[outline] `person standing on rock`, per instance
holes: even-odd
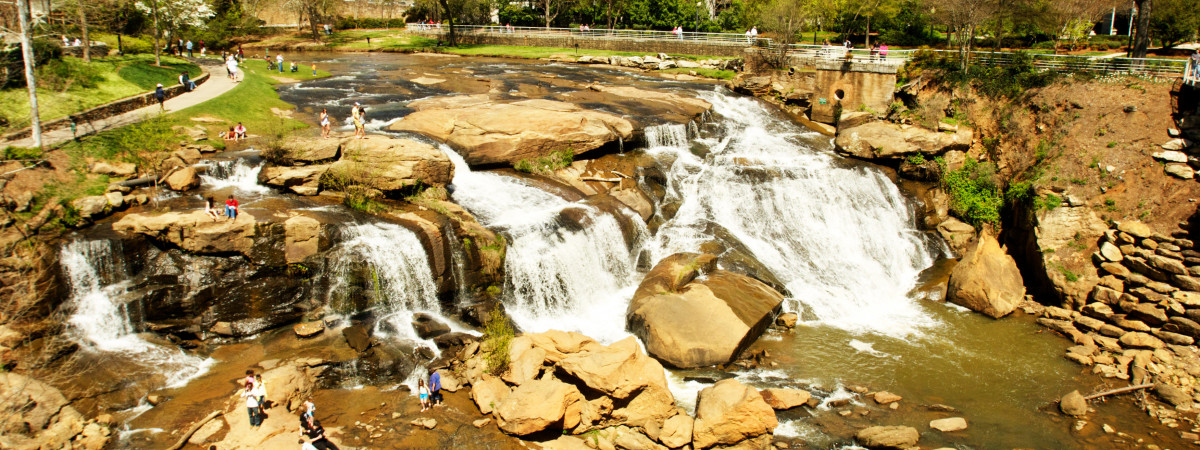
[[[430,396],[431,404],[436,406],[442,404],[441,385],[440,374],[435,370],[431,370],[429,388],[431,392]]]
[[[328,139],[330,136],[330,120],[326,108],[323,108],[320,114],[319,122],[321,129],[321,134],[323,139]]]
[[[239,210],[238,211],[239,204],[237,200],[231,195],[226,202],[226,216],[232,220],[236,220]],[[248,377],[252,379],[252,373],[250,373]],[[253,381],[248,384],[252,385]]]
[[[241,396],[246,399],[246,405],[249,416],[249,422],[251,427],[257,427],[261,425],[260,404],[254,390],[253,383],[245,383]]]
[[[301,408],[300,422],[301,428],[301,437],[304,443],[302,448],[306,450],[338,450],[338,447],[328,440],[324,434],[324,430],[320,423],[313,415],[310,407],[311,403],[305,403],[306,407]]]
[[[154,96],[160,106],[160,112],[165,112],[165,108],[164,104],[165,100],[165,92],[162,84],[158,83],[155,91]]]
[[[352,118],[355,129],[355,139],[361,139],[365,138],[365,111],[357,101],[351,111]]]
[[[418,380],[418,390],[419,400],[422,407],[421,412],[427,411],[430,407],[429,398],[430,395],[429,390],[426,386],[424,380]]]
[[[265,386],[261,374],[256,374],[254,378],[255,378],[254,389],[255,393],[258,397],[260,411],[267,408],[267,404],[265,398],[266,391]]]

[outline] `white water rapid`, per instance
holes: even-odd
[[[776,116],[755,99],[726,95],[719,92],[705,96],[712,102],[722,131],[712,138],[695,137],[684,125],[667,125],[647,128],[648,152],[658,158],[669,178],[666,202],[678,202],[678,212],[659,229],[649,248],[654,262],[680,251],[695,251],[712,236],[712,224],[718,225],[739,241],[786,286],[794,300],[790,306],[804,312],[805,319],[849,330],[903,336],[934,322],[908,294],[921,271],[936,261],[937,249],[916,226],[914,213],[896,185],[876,168],[848,165],[830,152],[812,149],[816,135]],[[704,157],[692,153],[692,145],[705,149]]]
[[[641,244],[627,245],[616,217],[589,205],[568,201],[514,177],[484,172],[472,172],[463,159],[448,147],[441,147],[455,164],[454,200],[473,213],[482,224],[507,236],[509,240],[505,262],[506,281],[504,302],[508,313],[523,330],[535,332],[555,329],[581,332],[603,342],[616,341],[628,335],[624,330],[626,306],[639,279],[635,264]],[[569,208],[578,208],[588,223],[582,227],[569,226],[560,215]],[[638,227],[636,240],[641,241],[646,233],[640,221],[634,220]]]
[[[60,253],[61,263],[70,281],[71,298],[75,311],[68,320],[82,347],[127,357],[146,369],[157,371],[164,375],[166,387],[179,387],[208,370],[213,360],[191,356],[176,348],[157,345],[146,341],[137,335],[119,298],[126,290],[125,274],[116,258],[113,240],[75,240],[63,246]]]
[[[271,188],[258,184],[258,175],[262,168],[262,162],[252,163],[246,157],[227,160],[206,160],[200,163],[206,170],[201,176],[202,183],[209,190],[231,188],[238,194],[267,194],[272,192]]]
[[[424,312],[442,318],[443,322],[452,323],[442,316],[437,299],[437,290],[424,248],[415,233],[401,226],[388,223],[362,223],[348,226],[341,231],[347,238],[339,244],[338,252],[332,259],[336,263],[331,272],[335,278],[330,288],[330,298],[346,293],[346,283],[355,263],[365,263],[368,267],[368,285],[383,313],[376,328],[375,334],[409,340],[420,340],[411,326],[413,312]]]

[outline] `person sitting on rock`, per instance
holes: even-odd
[[[230,218],[231,220],[235,220],[239,212],[239,204],[237,200],[231,195],[226,202],[226,216]],[[253,378],[252,374],[248,374],[251,379]]]
[[[320,423],[311,412],[308,407],[301,408],[300,423],[301,427],[300,431],[303,442],[303,449],[308,450],[338,450],[338,447],[328,440],[324,434],[324,430]]]
[[[247,131],[244,125],[240,122],[233,128],[234,136],[235,140],[241,140],[246,139],[246,133]]]
[[[212,197],[205,197],[205,213],[211,217],[215,223],[218,219],[218,214],[214,207],[214,201]]]

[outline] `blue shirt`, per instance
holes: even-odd
[[[440,374],[435,371],[430,377],[430,386],[431,390],[435,392],[440,391],[441,387],[440,382]]]

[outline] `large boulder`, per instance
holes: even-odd
[[[404,188],[421,183],[428,185],[445,185],[450,183],[453,178],[453,165],[444,152],[430,145],[412,140],[373,135],[364,139],[352,140],[343,147],[344,156],[330,167],[330,172],[364,183],[385,193],[396,193]]]
[[[628,86],[594,84],[586,86],[589,90],[610,95],[618,102],[635,102],[644,107],[654,109],[656,117],[675,116],[675,120],[689,120],[712,109],[712,104],[700,98],[682,96],[674,92],[649,90]]]
[[[761,391],[761,394],[765,401],[773,408],[777,410],[784,410],[789,409],[806,404],[812,398],[810,392],[799,389],[774,388]]]
[[[284,250],[286,262],[290,264],[302,262],[307,258],[318,253],[321,239],[321,223],[316,219],[304,216],[294,216],[284,221],[285,235],[285,243]]]
[[[657,361],[642,353],[639,344],[632,336],[609,346],[573,354],[558,362],[561,369],[584,382],[587,386],[618,399],[625,399],[642,390],[652,388],[668,391],[668,387],[663,366]]]
[[[250,256],[256,233],[256,222],[254,217],[244,211],[234,220],[214,220],[202,211],[194,211],[189,213],[171,212],[160,214],[128,214],[112,225],[115,231],[127,235],[142,234],[162,243],[168,243],[190,252],[207,254],[239,253]]]
[[[575,386],[552,379],[541,379],[528,382],[516,388],[504,398],[496,407],[497,425],[507,433],[524,436],[544,430],[553,425],[559,425],[566,431],[578,425],[585,400],[583,396]]]
[[[201,185],[201,180],[195,167],[189,166],[180,168],[169,173],[163,180],[167,188],[176,191],[185,191],[197,188]]]
[[[779,312],[783,298],[780,293],[756,279],[715,268],[715,258],[711,255],[683,253],[670,256],[658,263],[643,280],[627,309],[628,329],[645,343],[648,352],[661,361],[679,368],[693,368],[730,362],[762,333]],[[699,280],[695,278],[702,273],[707,276]]]
[[[340,156],[343,146],[352,141],[352,139],[325,139],[310,137],[291,136],[283,141],[282,146],[287,152],[287,157],[292,163],[305,165],[336,160]]]
[[[270,186],[288,189],[297,194],[309,196],[318,194],[320,190],[320,177],[329,169],[329,165],[291,166],[268,166],[260,170],[258,177],[259,183]]]
[[[981,234],[974,246],[968,249],[950,275],[947,297],[951,302],[985,314],[994,318],[999,318],[1011,313],[1024,298],[1025,289],[1021,275],[1013,258],[1004,251],[994,237],[985,232]]]
[[[85,421],[82,415],[69,404],[67,400],[59,390],[38,380],[15,373],[0,373],[0,415],[5,418],[0,424],[0,448],[72,448],[72,439],[85,431]]]
[[[862,446],[873,449],[907,449],[915,446],[919,439],[919,433],[915,428],[904,426],[874,426],[863,429],[856,433],[856,438]]]
[[[633,125],[629,120],[610,113],[588,110],[571,103],[540,99],[513,101],[493,101],[486,95],[473,95],[415,101],[407,105],[417,111],[390,126],[391,130],[417,132],[448,144],[460,152],[469,165],[513,164],[520,160],[542,157],[556,151],[568,150],[577,155],[600,147],[620,139],[626,140],[633,136]]]
[[[696,411],[696,416],[693,427],[693,444],[696,449],[705,448],[717,445],[730,445],[765,434],[772,433],[778,422],[774,411],[754,388],[745,385],[734,379],[726,379],[700,391]]]
[[[99,161],[91,165],[90,171],[97,174],[119,177],[128,177],[136,174],[136,165],[132,163]]]
[[[479,380],[475,381],[471,388],[471,397],[483,414],[491,414],[495,409],[510,393],[510,389],[505,382],[498,378],[489,374],[483,374]]]
[[[840,153],[863,159],[900,159],[914,154],[937,155],[953,150],[968,150],[972,141],[973,133],[968,127],[960,127],[955,133],[943,133],[916,126],[900,125],[887,122],[871,122],[840,131],[835,141],[836,150]]]

